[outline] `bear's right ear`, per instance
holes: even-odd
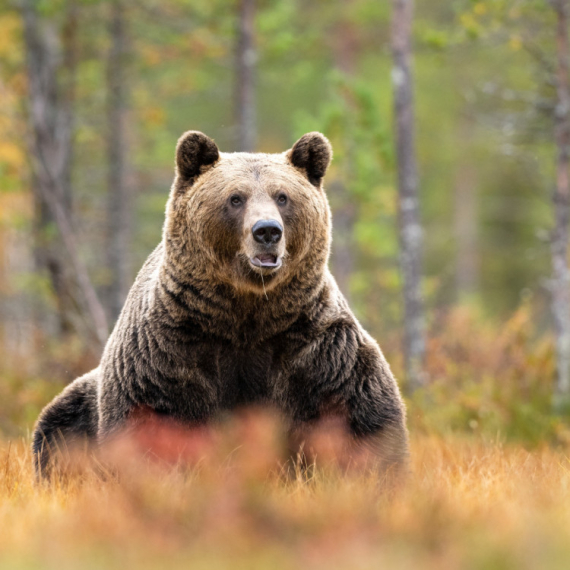
[[[219,151],[217,146],[214,141],[199,131],[188,131],[179,138],[176,149],[176,173],[183,183],[189,183],[191,182],[219,159]]]

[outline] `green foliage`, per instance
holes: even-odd
[[[360,264],[353,276],[351,286],[358,294],[358,299],[366,299],[379,287],[378,278],[383,289],[389,284],[388,293],[395,297],[399,291],[399,279],[397,273],[397,236],[394,225],[396,213],[396,193],[393,183],[393,151],[389,124],[381,110],[376,94],[368,81],[350,78],[335,70],[327,77],[326,92],[331,95],[321,102],[319,114],[313,115],[300,111],[296,114],[295,129],[297,136],[312,129],[326,133],[334,148],[334,160],[328,175],[329,185],[340,183],[343,190],[342,194],[329,194],[333,213],[348,201],[355,205],[354,241],[358,250]],[[357,305],[357,311],[366,314],[365,303]],[[382,271],[373,272],[382,263]]]
[[[537,90],[537,63],[525,48],[528,37],[549,53],[552,10],[540,2],[456,1],[446,4],[431,2],[417,6],[415,67],[419,166],[427,292],[431,304],[449,303],[455,298],[454,259],[456,252],[454,192],[465,172],[475,172],[473,183],[478,205],[479,298],[491,311],[506,314],[516,306],[520,290],[528,288],[538,293],[546,268],[544,244],[535,237],[549,227],[548,199],[553,159],[549,123],[534,108],[533,100],[550,97],[547,87]],[[354,290],[360,315],[373,315],[380,310],[373,299],[378,288],[383,303],[376,333],[399,324],[399,301],[392,137],[389,35],[390,4],[360,0],[332,5],[321,1],[280,0],[259,2],[257,12],[259,149],[280,152],[305,130],[322,129],[334,143],[335,159],[328,179],[341,181],[356,209]],[[172,172],[172,150],[177,137],[187,128],[198,128],[213,136],[224,151],[233,149],[233,43],[235,39],[235,0],[145,2],[127,7],[130,59],[127,87],[130,95],[129,148],[135,203],[140,216],[134,225],[133,269],[146,257],[159,230]],[[76,100],[77,106],[75,162],[73,174],[76,214],[90,220],[82,239],[98,246],[106,188],[105,107],[106,56],[109,48],[108,26],[109,2],[77,2],[79,34]],[[0,51],[3,104],[0,114],[0,189],[24,192],[27,184],[25,124],[22,112],[25,92],[21,22],[15,10],[0,13]],[[334,45],[346,25],[356,30],[355,74],[345,77],[336,70]],[[64,3],[45,3],[45,16],[61,26],[64,20]],[[101,257],[101,250],[90,255],[96,265]]]
[[[517,441],[536,448],[545,442],[566,446],[570,441],[567,412],[555,416],[552,412],[552,381],[554,369],[554,351],[550,338],[534,339],[534,317],[531,306],[527,301],[499,330],[474,310],[456,309],[439,324],[439,332],[431,335],[428,359],[429,385],[415,393],[409,405],[411,429],[441,435],[458,432],[475,435],[490,441],[502,440]]]
[[[425,276],[424,287],[430,311],[447,309],[464,296],[484,314],[470,325],[475,330],[494,322],[486,334],[491,340],[519,304],[522,295],[532,294],[534,332],[538,337],[549,324],[544,277],[550,273],[547,236],[551,224],[550,193],[553,177],[552,111],[553,11],[544,0],[456,0],[416,3],[414,69],[417,137]],[[355,210],[353,230],[354,266],[350,284],[353,308],[379,340],[398,334],[401,318],[390,72],[390,3],[366,0],[332,3],[321,0],[259,0],[256,13],[258,150],[281,152],[307,130],[322,130],[334,144],[334,160],[326,181],[328,188],[339,183],[343,192],[330,195],[333,211],[349,204]],[[173,147],[180,133],[189,128],[204,130],[226,151],[234,149],[234,51],[237,0],[146,0],[128,6],[129,66],[126,82],[129,98],[128,143],[134,218],[131,262],[134,274],[160,237],[165,204],[173,173]],[[106,60],[109,48],[109,1],[77,0],[78,30],[73,202],[79,246],[101,291],[109,276],[103,262],[107,179],[106,132]],[[547,414],[552,364],[539,369],[526,362],[533,375],[527,398],[513,389],[518,377],[502,382],[508,368],[478,374],[481,363],[465,365],[460,362],[432,373],[432,386],[413,403],[427,429],[457,428],[537,441],[543,436],[558,442],[561,422]],[[31,242],[33,212],[26,119],[26,78],[21,16],[14,7],[0,7],[0,260],[14,260],[13,243]],[[0,262],[0,302],[22,295],[52,310],[54,300],[45,277],[34,272],[31,258],[24,269]],[[462,227],[458,227],[459,189],[467,186],[474,195],[476,282],[471,292],[460,291],[457,278]],[[338,38],[355,30],[353,71],[347,76],[339,72]],[[52,24],[57,43],[69,2],[39,2],[41,15]],[[528,359],[538,350],[529,339]],[[390,360],[402,357],[398,349]]]

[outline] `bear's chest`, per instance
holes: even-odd
[[[273,395],[278,387],[280,376],[280,358],[279,351],[269,344],[261,346],[245,348],[240,348],[225,344],[219,344],[204,351],[198,363],[201,374],[215,382],[220,396],[220,407],[227,409],[271,401]]]

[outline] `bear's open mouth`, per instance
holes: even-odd
[[[280,257],[273,254],[265,253],[261,253],[250,259],[251,262],[254,266],[264,268],[276,268],[280,267],[282,262]]]

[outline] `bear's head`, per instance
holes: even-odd
[[[330,212],[322,182],[332,156],[331,144],[321,133],[313,132],[305,135],[289,150],[280,154],[220,153],[214,141],[201,132],[189,131],[179,139],[176,150],[176,174],[167,208],[165,239],[168,255],[180,270],[211,283],[223,282],[238,289],[259,293],[270,290],[295,278],[299,281],[315,280],[324,274],[330,247]]]

